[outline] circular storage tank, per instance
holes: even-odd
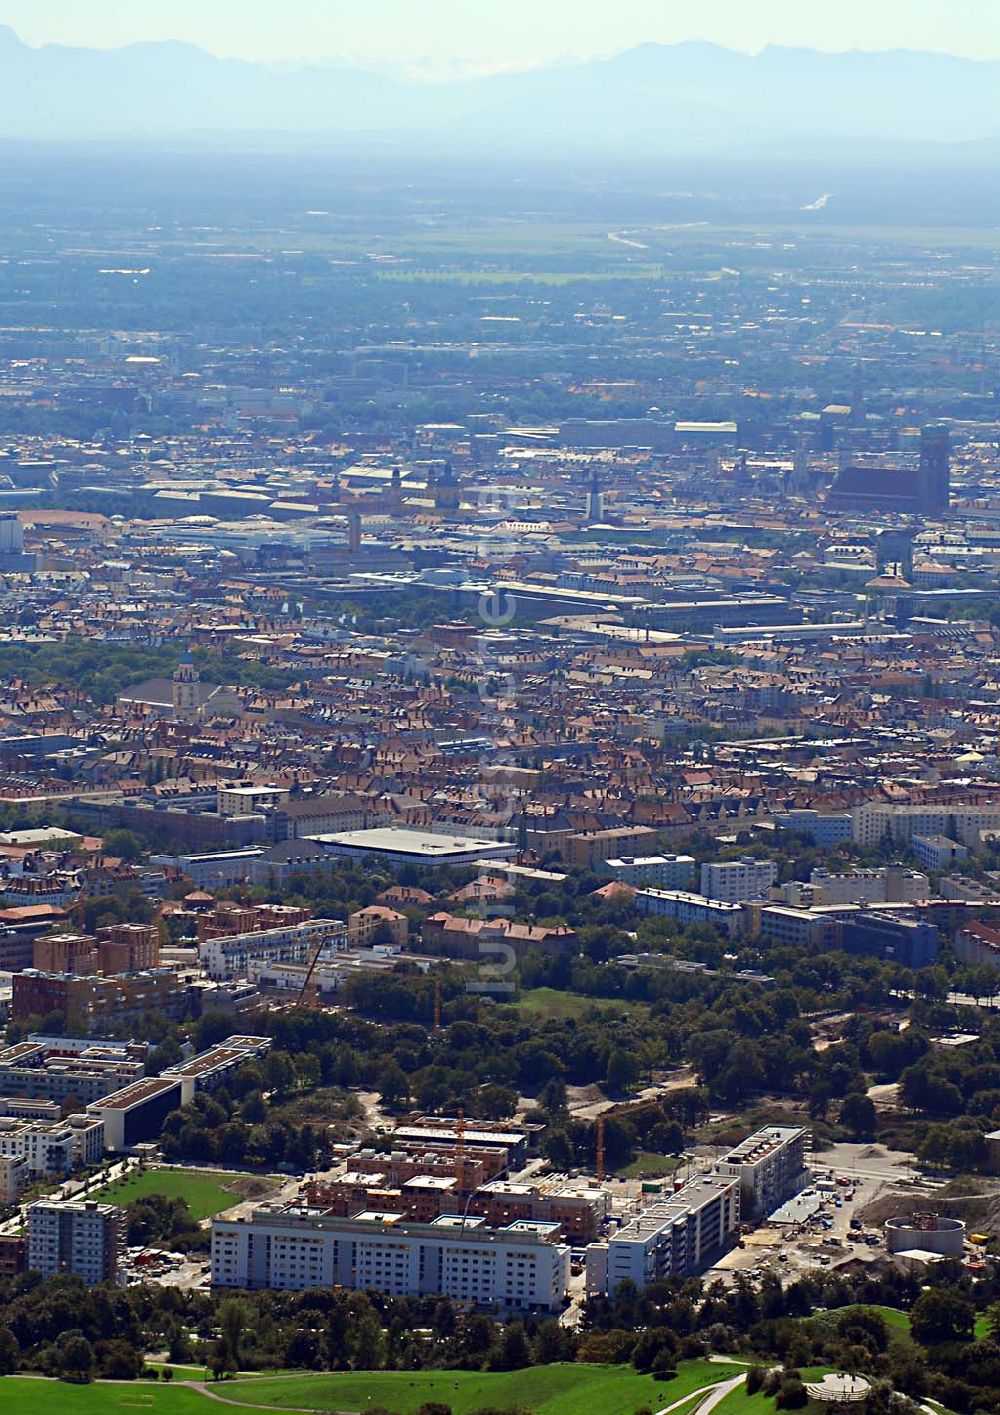
[[[887,1250],[891,1254],[915,1251],[932,1253],[940,1256],[961,1258],[965,1242],[965,1224],[960,1220],[932,1214],[912,1214],[889,1219],[884,1224]]]

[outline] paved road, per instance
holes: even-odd
[[[692,1409],[689,1415],[707,1415],[730,1394],[746,1381],[746,1371],[736,1376],[707,1388],[703,1392],[703,1397]],[[668,1415],[690,1401],[692,1397],[690,1393],[659,1411],[655,1415]]]
[[[108,1184],[124,1176],[139,1166],[139,1161],[133,1157],[126,1157],[111,1165],[107,1171],[81,1179],[60,1180],[45,1194],[36,1196],[40,1199],[57,1200],[83,1199],[92,1190],[103,1188]],[[19,1233],[24,1227],[24,1210],[19,1210],[18,1214],[0,1225],[0,1235],[9,1235]]]

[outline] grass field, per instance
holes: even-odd
[[[538,1415],[628,1415],[644,1405],[655,1411],[688,1397],[693,1405],[701,1388],[725,1379],[743,1368],[695,1360],[681,1364],[675,1379],[661,1382],[625,1366],[564,1364],[505,1373],[435,1372],[389,1372],[365,1374],[303,1374],[285,1378],[258,1377],[224,1383],[212,1388],[222,1400],[281,1410],[295,1407],[320,1411],[362,1411],[378,1404],[402,1415],[411,1415],[424,1401],[437,1400],[450,1404],[455,1415],[465,1415],[482,1406],[522,1405]],[[0,1407],[17,1415],[105,1415],[109,1412],[139,1412],[158,1415],[218,1415],[219,1402],[185,1386],[141,1382],[103,1383],[81,1386],[13,1376],[0,1382]]]
[[[910,1329],[910,1322],[908,1313],[895,1308],[876,1304],[853,1304],[840,1308],[834,1308],[823,1314],[817,1314],[825,1317],[827,1321],[835,1322],[845,1314],[853,1310],[855,1306],[864,1306],[866,1310],[872,1310],[880,1314],[891,1331],[903,1332],[908,1334]]]
[[[644,1008],[644,1004],[618,999],[590,998],[545,987],[523,991],[513,1006],[542,1020],[580,1020],[593,1010],[598,1013],[625,1012],[637,1008]]]
[[[673,1156],[667,1156],[652,1152],[640,1151],[634,1161],[617,1172],[621,1177],[635,1179],[653,1179],[673,1174],[683,1161]]]
[[[219,1407],[199,1392],[181,1386],[144,1382],[101,1383],[78,1386],[55,1381],[20,1377],[8,1377],[0,1380],[0,1408],[12,1415],[79,1415],[151,1415],[214,1415],[218,1415]]]
[[[241,1194],[224,1186],[246,1180],[247,1176],[222,1172],[212,1172],[182,1169],[151,1169],[129,1175],[123,1180],[116,1181],[91,1197],[123,1206],[151,1194],[158,1194],[170,1198],[182,1198],[186,1200],[195,1219],[201,1220],[215,1215],[240,1201]]]
[[[278,1409],[363,1410],[369,1405],[380,1405],[401,1415],[412,1415],[424,1401],[439,1401],[450,1405],[455,1415],[466,1415],[483,1406],[525,1405],[537,1415],[629,1415],[642,1406],[658,1410],[740,1371],[740,1367],[698,1361],[682,1363],[674,1380],[662,1381],[635,1372],[631,1367],[576,1364],[560,1364],[505,1373],[481,1373],[452,1371],[306,1375],[285,1380],[231,1381],[220,1392],[225,1398]]]

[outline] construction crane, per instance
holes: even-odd
[[[86,907],[89,897],[86,892],[82,891],[78,897],[68,909],[67,914],[81,932],[85,929]]]
[[[325,940],[321,940],[316,946],[310,959],[302,985],[295,1002],[295,1006],[301,1006],[305,999],[325,945]]]
[[[599,1115],[596,1120],[596,1141],[595,1174],[598,1182],[603,1182],[605,1175],[605,1119],[603,1115]]]
[[[456,1136],[455,1155],[455,1178],[458,1192],[464,1192],[465,1184],[465,1119],[464,1108],[460,1106],[457,1111],[457,1115],[455,1131]]]

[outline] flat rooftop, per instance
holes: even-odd
[[[121,1089],[87,1107],[88,1112],[100,1110],[125,1110],[147,1101],[169,1089],[180,1089],[180,1080],[168,1077],[145,1078]]]
[[[312,835],[307,838],[327,846],[338,846],[372,852],[410,856],[416,860],[446,858],[450,855],[467,856],[481,851],[516,850],[516,846],[508,842],[416,831],[392,827],[376,827],[348,832]]]

